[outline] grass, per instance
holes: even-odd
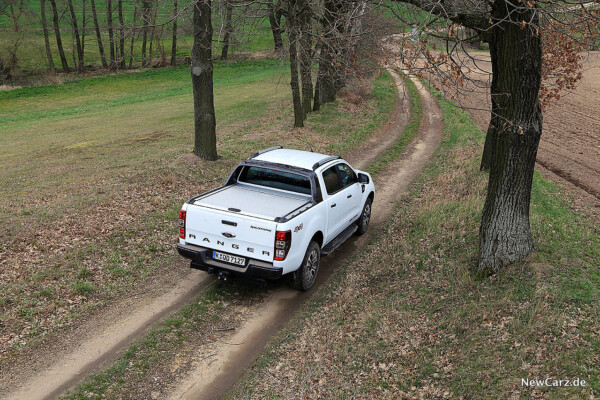
[[[210,353],[209,344],[219,339],[223,341],[224,333],[218,330],[220,326],[236,326],[239,316],[234,305],[256,304],[286,282],[280,282],[273,285],[267,290],[243,283],[233,285],[216,283],[216,287],[211,287],[191,303],[153,328],[147,335],[129,347],[125,354],[106,369],[90,377],[62,398],[67,399],[126,398],[135,393],[136,396],[156,396],[168,390],[163,381],[169,381],[179,373],[184,373],[191,368],[193,361],[199,357],[197,343],[206,343],[205,350]],[[311,115],[306,123],[322,135],[321,141],[329,135],[340,137],[338,130],[346,126],[346,132],[351,142],[343,146],[328,144],[328,148],[335,148],[340,151],[351,151],[367,137],[370,129],[375,132],[389,117],[393,108],[396,91],[392,78],[387,73],[379,76],[373,81],[370,100],[364,104],[366,111],[356,111],[355,129],[347,130],[348,114],[343,111],[346,106],[344,99],[325,105],[321,112]],[[89,270],[82,268],[79,272],[79,279],[89,278]],[[119,264],[121,256],[115,254],[113,258],[114,264]],[[152,380],[152,376],[161,378]],[[172,365],[178,366],[174,371]],[[351,86],[348,91],[353,92]]]
[[[411,114],[407,125],[403,133],[393,146],[389,148],[368,167],[367,171],[372,175],[376,175],[384,171],[389,162],[395,159],[404,151],[406,146],[417,136],[422,116],[422,105],[418,91],[414,83],[409,79],[405,79],[404,82],[408,91],[409,97]]]
[[[413,189],[410,197],[401,202],[384,232],[346,266],[342,275],[323,288],[304,309],[272,343],[247,376],[227,398],[236,399],[313,397],[318,398],[463,398],[478,399],[501,398],[534,398],[563,399],[594,398],[600,391],[599,370],[600,322],[597,304],[600,298],[599,239],[592,222],[574,213],[556,185],[535,174],[532,194],[531,225],[538,250],[527,259],[490,278],[474,281],[467,269],[477,260],[478,224],[485,195],[487,175],[479,172],[479,158],[484,136],[468,117],[445,101],[441,101],[445,130],[442,145]],[[521,385],[521,378],[542,379],[584,379],[589,386],[582,388],[528,388]]]
[[[38,73],[48,67],[45,52],[40,13],[40,0],[25,0],[25,12],[21,18],[19,32],[15,32],[12,20],[5,14],[0,15],[0,54],[4,55],[18,43],[17,57],[18,67],[26,73]],[[234,7],[233,21],[234,25],[234,33],[231,40],[229,54],[234,56],[243,52],[253,52],[273,49],[273,41],[268,18],[243,17],[243,7]],[[172,17],[172,2],[159,2],[156,28],[152,54],[155,64],[161,59],[163,53],[168,63],[171,57]],[[177,55],[180,59],[190,56],[193,42],[192,15],[189,1],[179,1],[179,10],[182,14],[178,22],[178,44]],[[66,4],[59,3],[59,23],[63,45],[67,60],[71,69],[75,69],[75,39],[72,31],[69,13]],[[90,3],[86,3],[85,67],[101,67],[101,59],[95,35]],[[224,7],[213,7],[214,55],[220,54],[223,35]],[[109,60],[109,41],[106,18],[106,0],[95,0],[106,59]],[[60,70],[62,68],[52,24],[52,9],[48,3],[46,9],[51,48],[55,67]],[[140,66],[142,41],[139,10],[135,26],[138,28],[133,48],[134,66]],[[124,26],[129,27],[133,26],[134,3],[123,1]],[[83,9],[80,2],[73,2],[78,20],[79,29],[81,34]],[[127,30],[125,43],[127,64],[129,64],[130,55],[131,33]],[[116,9],[112,18],[118,43],[118,17]],[[150,45],[150,38],[148,38],[148,52]]]
[[[162,280],[183,273],[188,267],[173,251],[178,209],[184,200],[223,182],[237,163],[257,150],[275,145],[326,152],[333,148],[343,156],[362,141],[370,129],[376,130],[389,117],[395,95],[387,73],[375,78],[371,83],[373,90],[362,101],[360,111],[343,98],[310,115],[303,129],[294,129],[286,66],[275,61],[217,63],[215,70],[215,91],[219,160],[215,162],[197,162],[190,153],[193,146],[193,108],[189,71],[182,67],[82,79],[60,85],[20,89],[0,94],[0,134],[3,144],[0,154],[0,224],[4,229],[0,233],[1,282],[0,303],[0,341],[3,347],[0,365],[16,361],[23,350],[32,349],[63,326],[140,285],[159,285]],[[19,310],[27,308],[37,316],[35,326]],[[352,137],[345,146],[336,144]],[[164,264],[174,267],[164,272]],[[38,336],[39,328],[47,334]]]

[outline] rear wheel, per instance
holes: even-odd
[[[293,273],[293,283],[295,288],[305,291],[309,290],[314,284],[318,271],[320,260],[320,245],[314,241],[311,241],[308,247],[300,268]]]
[[[370,197],[365,203],[361,216],[358,221],[358,225],[357,234],[359,235],[363,235],[367,231],[369,224],[371,216],[372,206],[372,200]]]

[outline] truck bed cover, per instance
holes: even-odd
[[[234,212],[238,214],[264,219],[271,220],[284,216],[312,201],[310,195],[297,194],[244,183],[237,183],[209,193],[195,200],[191,204],[224,211]]]

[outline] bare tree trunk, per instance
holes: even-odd
[[[490,33],[490,54],[497,67],[497,79],[493,87],[492,98],[496,103],[498,119],[486,201],[484,205],[480,230],[479,262],[475,272],[485,275],[497,272],[510,263],[520,260],[535,250],[529,222],[530,199],[533,174],[537,151],[542,132],[542,115],[538,96],[541,79],[541,60],[542,48],[540,36],[532,26],[538,26],[537,7],[517,10],[503,0],[495,0],[492,6],[492,16],[494,23]],[[534,25],[521,27],[521,21]]]
[[[337,44],[340,39],[335,37],[338,31],[336,27],[339,24],[340,14],[342,7],[340,0],[325,0],[324,5],[324,13],[322,21],[323,29],[323,33],[321,39],[319,58],[319,65],[315,90],[315,97],[313,110],[318,111],[321,105],[336,100],[336,87],[335,82],[336,76],[334,58],[337,51]]]
[[[77,68],[80,72],[84,67],[83,56],[83,52],[79,32],[76,15],[73,7],[72,0],[68,0],[67,2],[70,12],[72,25],[73,29],[73,33],[75,37],[76,42],[77,60]]]
[[[107,20],[109,39],[110,63],[110,68],[111,70],[116,68],[115,59],[115,55],[114,36],[112,16],[113,11],[112,6],[112,0],[107,0]]]
[[[136,24],[137,12],[138,14],[137,0],[134,4],[134,10],[132,28],[131,35],[130,48],[130,52],[129,69],[133,68],[132,67],[133,61],[134,56],[133,55],[134,44],[135,38],[137,34]]]
[[[126,65],[125,56],[125,52],[124,48],[125,44],[124,20],[123,13],[122,0],[118,0],[118,7],[119,29],[119,36],[120,60],[119,64],[121,69],[125,69]]]
[[[274,5],[272,0],[267,3],[268,9],[268,14],[271,28],[274,40],[274,48],[276,52],[281,53],[283,49],[282,31],[281,24],[282,13],[280,1],[277,1],[277,4]]]
[[[148,61],[146,51],[149,25],[150,17],[149,13],[150,11],[149,0],[142,0],[142,10],[143,30],[142,53],[142,65],[143,67],[147,66]]]
[[[216,123],[214,106],[213,83],[212,38],[213,31],[211,17],[212,0],[197,0],[194,6],[193,22],[194,30],[194,42],[192,51],[191,72],[193,88],[195,123],[195,135],[194,154],[206,160],[218,160],[216,145]]]
[[[152,0],[150,11],[151,18],[151,22],[150,31],[151,29],[150,43],[148,55],[148,59],[149,59],[148,63],[150,64],[152,63],[153,53],[153,46],[155,38],[156,28],[155,30],[156,25],[156,21],[158,9],[158,5],[153,1]]]
[[[108,66],[105,55],[99,26],[97,16],[95,4],[95,0],[91,0],[91,4],[92,12],[95,28],[98,45],[99,51],[101,57],[102,63],[103,68],[108,69]]]
[[[55,0],[50,0],[52,6],[53,12],[53,21],[57,44],[62,65],[64,72],[70,72],[70,71],[64,51],[60,31],[59,24],[59,20],[58,13]]]
[[[298,0],[290,0],[288,4],[287,26],[288,32],[290,66],[291,78],[290,83],[292,94],[294,113],[294,127],[303,127],[304,116],[298,77],[298,58],[297,54],[298,32],[298,14],[299,4]]]
[[[47,26],[46,16],[45,9],[45,0],[41,0],[40,4],[41,10],[41,15],[43,31],[45,44],[46,53],[48,61],[49,69],[52,74],[55,74],[55,68],[51,51],[49,39],[49,34]]]
[[[24,0],[18,0],[18,7],[15,11],[15,1],[10,2],[9,4],[10,12],[10,16],[13,21],[13,28],[14,32],[19,32],[20,30],[19,21],[24,10]]]
[[[225,60],[227,59],[230,40],[230,37],[233,30],[232,24],[233,4],[232,0],[228,0],[226,3],[226,23],[222,49],[221,56],[221,60]]]
[[[178,8],[178,0],[173,0],[173,22],[172,39],[171,60],[170,64],[173,66],[176,66],[177,60],[177,30]]]
[[[84,66],[85,68],[85,44],[86,24],[86,1],[82,0],[82,22],[81,39],[81,43],[82,57]]]
[[[300,51],[300,72],[302,87],[302,104],[304,119],[308,116],[308,113],[312,111],[313,88],[312,83],[312,35],[311,12],[308,4],[304,2],[300,17],[302,25],[301,26]]]

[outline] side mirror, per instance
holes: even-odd
[[[360,173],[358,175],[358,179],[359,183],[364,184],[368,184],[370,182],[369,178],[366,174]]]

